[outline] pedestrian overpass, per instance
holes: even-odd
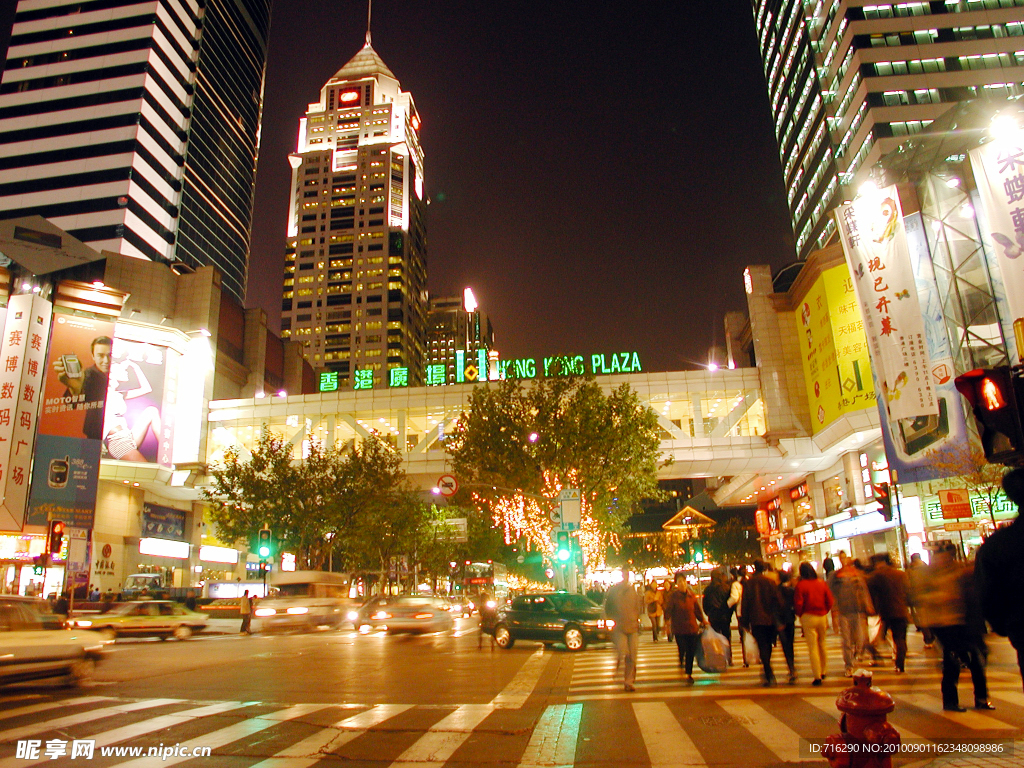
[[[861,424],[849,424],[843,433],[830,435],[824,448],[821,439],[808,437],[773,437],[768,430],[771,420],[766,411],[758,368],[728,369],[598,376],[598,383],[607,393],[626,382],[656,413],[662,432],[661,453],[673,463],[660,470],[660,478],[730,477],[738,494],[759,478],[782,487],[795,478],[834,467],[843,454],[879,437],[877,416],[870,410]],[[408,477],[422,489],[429,489],[452,467],[443,446],[445,437],[468,407],[470,393],[477,384],[457,384],[432,387],[336,391],[308,395],[211,401],[207,453],[210,463],[217,463],[232,446],[252,447],[264,426],[293,443],[298,458],[304,441],[312,437],[332,446],[368,436],[372,430],[387,436],[402,452]]]

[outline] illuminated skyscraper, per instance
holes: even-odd
[[[371,46],[369,33],[364,47],[322,87],[319,101],[310,105],[299,123],[297,151],[291,155],[292,181],[282,307],[282,334],[306,345],[306,357],[316,369],[336,371],[341,386],[352,386],[356,371],[372,371],[374,386],[388,386],[390,369],[405,368],[409,384],[422,384],[425,340],[426,280],[425,202],[423,188],[423,155],[418,136],[420,123],[413,100]]]
[[[1001,100],[1024,93],[1024,0],[957,0],[887,3],[829,0],[751,0],[759,40],[798,254],[803,257],[833,238],[835,226],[829,214],[841,200],[852,198],[876,161],[900,145],[908,135],[920,132],[957,102],[973,99]]]
[[[489,354],[494,348],[494,332],[489,318],[479,307],[471,289],[466,287],[463,296],[431,297],[427,322],[428,341],[427,346],[428,364],[443,364],[445,368],[445,380],[448,384],[466,381],[465,371],[467,366],[472,366],[476,372],[468,380],[487,379],[490,366]]]
[[[92,247],[157,261],[181,262],[190,267],[213,265],[223,274],[223,285],[239,302],[245,298],[253,189],[260,123],[271,0],[218,0],[171,2],[164,0],[19,0],[0,92],[0,219],[39,214]]]

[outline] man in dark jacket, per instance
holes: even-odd
[[[904,672],[907,649],[906,635],[909,621],[908,592],[908,578],[905,572],[892,566],[890,556],[886,554],[876,554],[871,558],[875,565],[874,570],[867,576],[867,584],[870,595],[881,624],[878,636],[872,648],[872,654],[877,660],[878,654],[875,645],[884,640],[886,633],[891,631],[893,644],[896,652],[895,670],[898,674]]]
[[[985,617],[994,632],[1008,637],[1017,654],[1018,664],[1024,678],[1024,603],[1021,599],[1024,589],[1024,525],[1021,521],[1020,511],[1024,506],[1024,468],[1015,468],[1003,477],[1003,489],[1006,496],[1018,506],[1018,516],[1010,525],[997,529],[982,545],[977,552],[975,564],[975,575]]]
[[[762,684],[766,687],[775,685],[776,681],[771,665],[771,655],[777,636],[777,628],[782,609],[782,604],[778,585],[772,580],[765,576],[766,564],[761,560],[755,560],[754,564],[755,574],[747,580],[743,588],[741,618],[756,640],[763,669]]]

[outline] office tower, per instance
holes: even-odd
[[[466,288],[463,296],[441,297],[431,297],[427,321],[427,347],[428,365],[443,364],[445,368],[445,382],[452,383],[466,381],[466,366],[472,366],[477,373],[471,375],[469,380],[488,377],[480,374],[481,368],[485,373],[489,367],[489,354],[494,347],[494,337],[493,328],[487,316],[478,306],[471,288]]]
[[[319,101],[310,105],[299,125],[297,151],[291,155],[292,181],[282,308],[282,336],[305,343],[307,358],[317,370],[337,371],[339,386],[384,387],[405,380],[410,386],[423,382],[426,300],[425,202],[423,188],[423,156],[418,137],[420,123],[413,100],[372,47],[368,33],[365,46],[321,88]]]
[[[834,237],[836,228],[829,214],[840,201],[852,198],[876,161],[900,145],[908,135],[918,133],[958,102],[974,99],[1004,100],[1024,93],[1024,2],[1020,0],[956,0],[890,3],[789,0],[751,0],[760,46],[798,255],[802,258]]]
[[[253,187],[261,111],[271,0],[218,0],[171,2],[167,0],[19,0],[0,92],[0,218],[39,214],[96,249],[192,267],[214,265],[223,275],[223,286],[239,301],[245,298]]]

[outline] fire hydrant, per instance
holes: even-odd
[[[872,675],[868,670],[858,669],[853,676],[853,686],[844,690],[837,699],[836,706],[843,714],[840,720],[840,733],[828,736],[822,752],[832,768],[891,768],[893,755],[898,753],[901,737],[892,724],[887,722],[887,714],[895,709],[893,698],[880,689],[872,686]]]

